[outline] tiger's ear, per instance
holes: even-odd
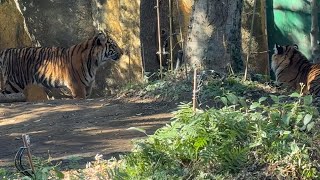
[[[282,50],[281,46],[276,43],[275,44],[273,50],[274,50],[274,54],[281,54],[282,53],[281,49]]]
[[[106,43],[106,35],[102,32],[101,31],[98,35],[97,39],[96,43],[97,41],[97,45],[102,45]]]
[[[294,44],[293,47],[298,50],[299,49],[297,44]]]

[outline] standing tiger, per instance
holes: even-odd
[[[291,45],[281,46],[275,43],[274,49],[274,53],[272,56],[272,69],[275,74],[277,83],[282,83],[296,90],[300,90],[300,83],[303,83],[305,86],[302,93],[306,94],[309,93],[320,97],[320,64],[314,64],[309,61],[299,50],[297,45]]]
[[[13,48],[0,51],[0,66],[3,75],[4,85],[2,93],[6,94],[22,92],[25,87],[29,84],[38,84],[48,88],[52,88],[67,87],[71,92],[74,99],[84,99],[91,94],[92,87],[98,67],[110,60],[116,61],[121,58],[122,52],[117,44],[110,36],[103,33],[99,33],[93,37],[81,43],[68,48],[56,47],[37,47]]]

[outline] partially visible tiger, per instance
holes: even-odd
[[[91,94],[92,87],[98,67],[110,60],[114,61],[119,60],[122,54],[122,51],[117,44],[110,36],[104,33],[100,33],[81,43],[68,48],[58,47],[37,47],[13,48],[0,51],[0,66],[3,75],[4,85],[2,93],[6,94],[22,92],[25,87],[29,84],[39,84],[48,88],[52,88],[67,87],[71,92],[74,99],[84,99]]]
[[[300,90],[301,88],[300,83],[303,83],[305,86],[303,90],[304,95],[309,93],[320,97],[320,64],[314,64],[309,61],[299,50],[297,45],[291,45],[281,46],[275,43],[274,49],[274,53],[272,56],[272,69],[275,74],[277,83],[282,83],[296,90]]]

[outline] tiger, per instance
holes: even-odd
[[[299,51],[298,45],[295,44],[291,45],[286,45],[282,46],[275,44],[274,48],[274,52],[272,56],[271,68],[275,74],[277,84],[283,84],[294,90],[300,90],[301,88],[303,94],[312,94],[316,96],[320,96],[320,64],[314,64],[310,62],[304,54]],[[302,90],[300,83],[305,84]]]
[[[48,88],[56,88],[67,87],[71,92],[72,97],[75,99],[84,99],[90,96],[97,69],[108,61],[116,61],[120,59],[123,53],[122,49],[118,45],[111,37],[110,35],[103,32],[100,32],[85,41],[67,48],[61,47],[35,47],[11,48],[0,51],[0,67],[3,77],[4,86],[2,90],[2,94],[7,94],[23,92],[25,87],[30,84],[36,84]]]

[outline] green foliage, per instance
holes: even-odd
[[[122,93],[123,93],[135,96],[146,97],[153,97],[161,99],[172,100],[177,100],[182,98],[185,97],[185,94],[188,94],[187,98],[191,97],[192,87],[192,82],[189,80],[179,77],[177,77],[171,74],[167,73],[165,77],[162,79],[151,81],[147,81],[143,83],[133,84],[131,84],[123,88]]]
[[[294,93],[289,96],[278,96],[262,97],[248,106],[245,100],[228,91],[221,99],[226,105],[231,104],[220,109],[213,108],[203,111],[193,112],[189,104],[184,104],[180,106],[171,123],[156,131],[154,135],[148,135],[146,139],[136,141],[133,152],[121,158],[121,164],[111,172],[114,179],[162,179],[166,176],[166,179],[221,179],[235,177],[253,167],[255,172],[261,176],[270,177],[279,177],[283,176],[290,179],[314,179],[320,177],[318,160],[320,156],[319,147],[320,137],[314,127],[319,123],[317,109],[311,105],[312,97]]]
[[[62,179],[64,178],[64,174],[59,170],[58,165],[53,165],[51,162],[50,158],[47,160],[45,160],[41,158],[34,157],[32,161],[33,161],[35,169],[35,174],[34,172],[33,177],[23,176],[24,175],[18,173],[14,173],[7,171],[3,169],[0,169],[0,178],[3,179],[13,179],[32,180],[37,180],[56,179]]]
[[[164,127],[159,129],[152,135],[147,134],[144,129],[132,127],[128,130],[135,130],[145,134],[146,138],[135,141],[133,151],[119,159],[103,160],[100,155],[96,155],[96,161],[87,164],[86,169],[78,169],[68,174],[70,179],[173,179],[281,179],[319,179],[320,140],[319,129],[320,125],[318,109],[313,105],[313,96],[304,96],[300,93],[293,93],[289,96],[279,95],[262,95],[258,84],[250,81],[242,81],[234,75],[223,79],[211,78],[203,79],[198,86],[198,100],[202,103],[213,103],[215,108],[193,111],[190,104],[181,104],[175,113],[171,122]],[[191,80],[176,79],[171,76],[166,76],[164,80],[160,80],[138,85],[139,93],[132,91],[134,95],[149,96],[176,100],[182,97],[191,99],[192,85]],[[54,166],[44,160],[36,160],[36,179],[62,179],[64,175]],[[69,168],[78,168],[79,157],[69,157]],[[9,177],[20,177],[11,174],[0,168],[0,178]]]

